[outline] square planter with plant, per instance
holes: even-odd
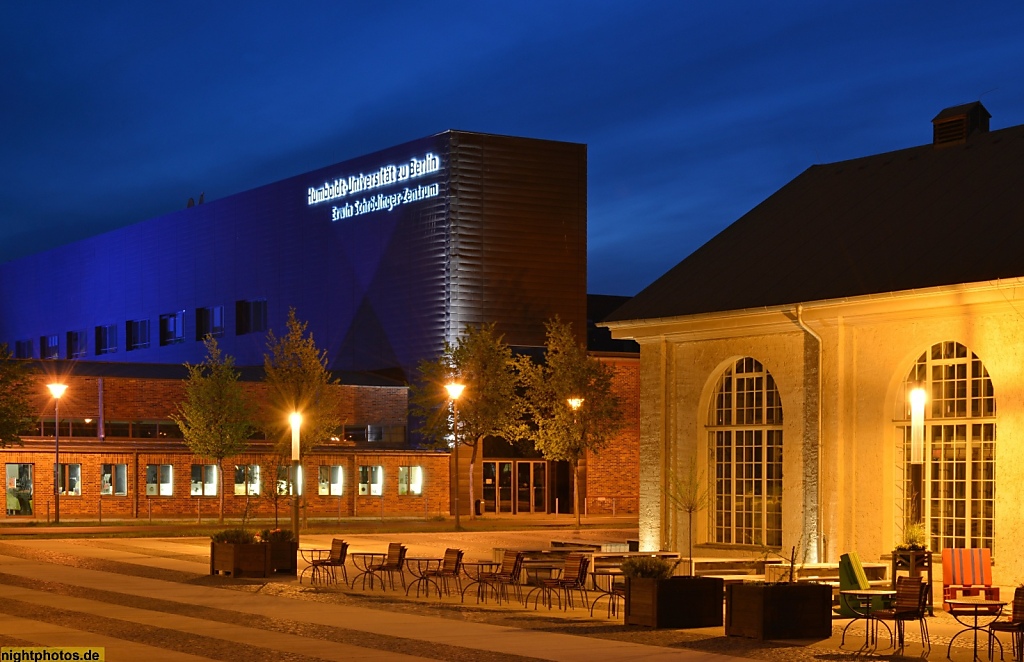
[[[722,579],[709,577],[672,577],[676,564],[657,557],[633,557],[622,563],[623,573],[626,577],[625,613],[624,620],[626,625],[640,625],[655,628],[692,628],[722,626],[723,621],[722,600],[724,583]]]
[[[253,533],[244,529],[237,528],[221,531],[211,536],[210,574],[222,573],[234,577],[266,577],[270,571],[270,545],[257,542]]]

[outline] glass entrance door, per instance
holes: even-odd
[[[11,516],[30,516],[34,515],[33,474],[33,464],[6,464],[6,515]]]
[[[482,494],[484,512],[513,513],[513,461],[486,461],[482,463],[483,479]]]
[[[527,513],[531,512],[538,513],[548,512],[546,499],[547,493],[546,467],[547,463],[543,461],[520,461],[516,463],[517,481],[517,512]]]

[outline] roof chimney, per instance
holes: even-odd
[[[940,146],[965,143],[969,136],[977,132],[984,133],[989,132],[989,120],[991,115],[979,101],[943,109],[932,121],[933,125],[933,146]]]

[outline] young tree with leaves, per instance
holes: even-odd
[[[576,525],[580,526],[579,462],[587,452],[597,452],[609,442],[623,425],[623,416],[620,401],[613,389],[613,370],[587,354],[586,346],[577,341],[570,323],[564,323],[557,317],[546,324],[547,334],[545,359],[537,365],[527,357],[521,357],[517,365],[523,381],[529,417],[532,424],[527,434],[533,441],[535,446],[547,459],[569,461],[573,472]]]
[[[253,423],[253,405],[238,379],[233,357],[222,354],[215,338],[208,336],[205,341],[207,355],[203,362],[197,365],[186,364],[188,375],[185,384],[185,398],[171,417],[182,431],[185,443],[194,454],[215,459],[218,467],[219,521],[223,523],[225,504],[224,458],[238,455],[246,446],[248,440],[255,427]]]
[[[280,339],[270,330],[267,335],[267,352],[264,356],[265,380],[270,408],[263,423],[268,439],[276,440],[277,450],[282,457],[291,457],[291,435],[288,417],[293,412],[301,413],[300,456],[310,451],[314,445],[331,437],[343,422],[340,414],[341,392],[327,368],[327,353],[318,349],[311,333],[307,334],[307,323],[298,321],[295,309],[290,308],[285,333]]]
[[[0,449],[12,445],[22,445],[20,433],[24,428],[25,423],[32,415],[28,396],[34,383],[30,377],[28,363],[15,360],[6,344],[0,344]]]
[[[485,437],[491,436],[517,439],[521,432],[520,420],[524,411],[523,403],[517,392],[517,382],[511,350],[492,323],[476,327],[468,326],[453,345],[446,342],[443,354],[434,360],[420,362],[418,381],[411,386],[410,402],[413,415],[423,421],[420,432],[439,446],[448,446],[452,433],[452,407],[445,385],[456,381],[466,386],[458,401],[458,422],[457,439],[460,445],[470,447],[469,482],[470,517],[475,519],[474,480],[475,466]]]

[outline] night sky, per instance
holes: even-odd
[[[980,99],[992,114],[992,130],[1024,123],[1024,2],[763,2],[627,1],[433,2],[7,2],[0,4],[0,177],[0,262],[176,210],[203,193],[209,201],[450,128],[587,143],[589,154],[589,292],[633,295],[808,166],[924,144],[931,140],[931,120],[942,108]]]

